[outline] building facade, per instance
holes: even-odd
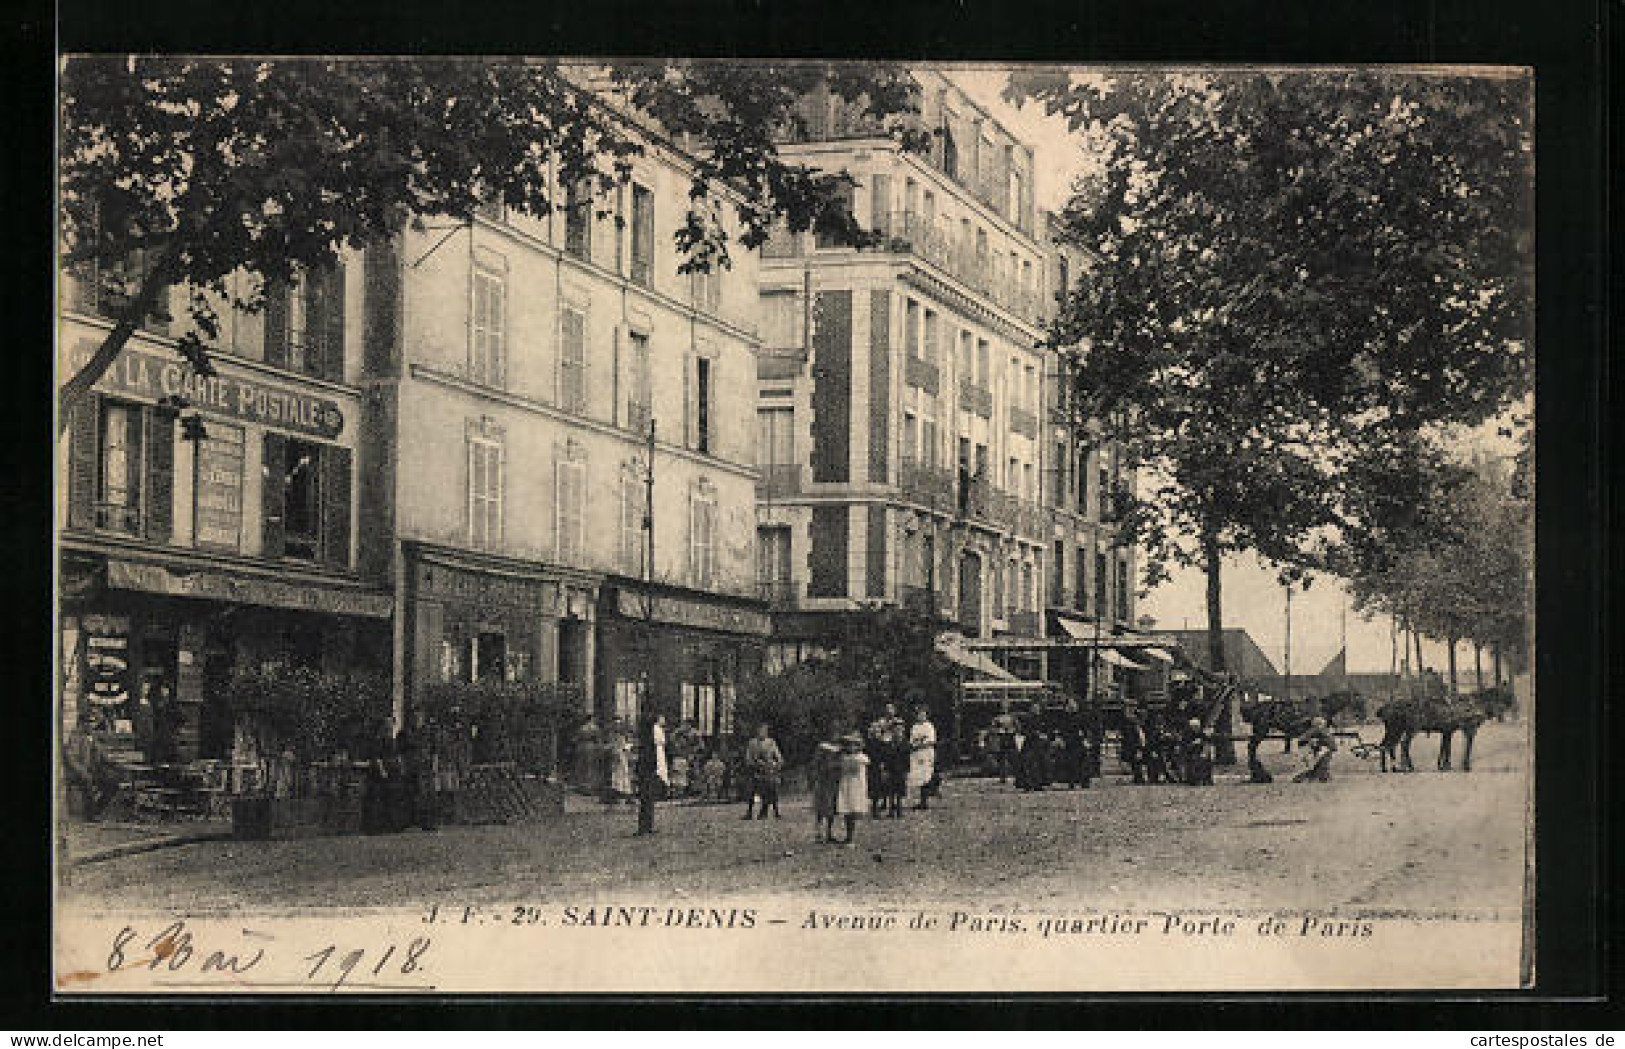
[[[1133,553],[1113,546],[1109,519],[1103,519],[1094,478],[1113,461],[1081,445],[1061,391],[1060,356],[1042,346],[1066,272],[1034,200],[1034,153],[939,73],[918,72],[922,126],[933,134],[928,154],[910,153],[827,95],[808,100],[805,132],[784,152],[822,171],[848,173],[853,214],[877,242],[858,251],[814,233],[776,236],[764,247],[761,274],[764,349],[758,380],[758,562],[761,592],[774,604],[780,657],[789,661],[827,630],[829,616],[876,604],[907,607],[942,618],[970,637],[1041,637],[1060,630],[1062,619],[1103,614],[1108,629],[1133,620]],[[1089,474],[1081,494],[1076,483],[1080,468]],[[1027,673],[1048,670],[1036,657]]]
[[[753,421],[748,413],[756,382],[755,259],[747,254],[714,275],[680,275],[672,233],[687,215],[689,174],[680,154],[651,139],[624,186],[607,198],[557,194],[568,206],[541,217],[490,204],[468,224],[428,223],[367,251],[363,424],[371,462],[363,471],[363,566],[395,594],[394,667],[398,706],[408,707],[434,682],[495,677],[565,683],[578,691],[583,712],[605,720],[654,709],[694,720],[703,735],[729,730],[733,688],[757,657],[769,622],[755,591]]]
[[[1033,154],[942,77],[921,73],[923,121],[940,132],[930,156],[915,155],[845,115],[828,96],[809,99],[808,140],[783,147],[790,158],[855,179],[849,199],[859,223],[879,236],[874,247],[855,251],[817,233],[775,236],[764,248],[761,266],[764,351],[757,384],[762,474],[758,513],[758,559],[762,589],[781,612],[775,619],[786,641],[820,633],[822,618],[873,603],[909,607],[950,620],[968,635],[1039,634],[1045,530],[1040,501],[1043,355],[1036,347],[1048,314],[1044,246],[1037,240],[1032,195]]]
[[[173,347],[183,330],[180,311],[166,308],[134,335],[93,391],[67,419],[67,437],[59,443],[57,499],[62,728],[93,730],[135,760],[162,761],[230,757],[240,746],[231,705],[230,677],[243,668],[289,663],[332,671],[387,670],[392,602],[386,588],[361,574],[357,558],[358,464],[361,452],[361,265],[348,256],[335,269],[271,289],[266,310],[255,315],[215,302],[222,321],[212,346],[216,376],[196,379]],[[60,374],[74,375],[112,329],[109,275],[86,269],[63,275],[59,329]],[[188,399],[187,417],[201,417],[201,433],[180,419],[169,397]]]

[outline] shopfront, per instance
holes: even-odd
[[[738,685],[760,666],[771,624],[763,601],[614,579],[607,581],[600,595],[597,629],[597,701],[594,712],[602,725],[619,719],[633,725],[644,714],[663,713],[672,727],[688,720],[703,739],[725,737],[737,731],[735,714]]]
[[[244,566],[96,551],[75,547],[63,551],[60,636],[63,729],[91,733],[113,754],[153,764],[184,763],[200,759],[244,760],[232,700],[232,677],[239,671],[276,664],[305,666],[331,673],[388,673],[390,596],[361,586],[254,571]]]
[[[427,687],[439,682],[492,680],[557,682],[579,685],[586,704],[592,695],[593,621],[597,583],[591,575],[514,560],[416,543],[404,544],[408,577],[410,695],[415,702]]]

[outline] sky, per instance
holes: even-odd
[[[1388,621],[1367,622],[1352,610],[1340,579],[1318,576],[1307,590],[1294,591],[1291,603],[1291,674],[1315,674],[1339,652],[1346,623],[1349,671],[1388,671],[1391,666],[1391,635]],[[1058,211],[1067,198],[1073,174],[1088,164],[1080,139],[1073,136],[1063,119],[1045,115],[1039,106],[1029,103],[1018,110],[1001,98],[1009,67],[954,66],[947,75],[1017,137],[1033,145],[1035,154],[1035,199],[1039,207]],[[1221,573],[1223,622],[1226,627],[1243,627],[1280,670],[1286,668],[1287,614],[1285,593],[1275,574],[1254,557],[1228,557]],[[1152,617],[1160,628],[1200,628],[1206,625],[1205,580],[1199,571],[1174,568],[1170,579],[1140,599],[1139,615]],[[1423,642],[1424,659],[1430,667],[1445,667],[1445,645]],[[1472,648],[1464,644],[1458,652],[1458,669],[1470,681],[1473,664]],[[1474,445],[1490,444],[1487,431],[1474,437]],[[1487,653],[1483,673],[1491,673]]]

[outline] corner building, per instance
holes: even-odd
[[[563,683],[575,690],[582,712],[606,719],[655,710],[692,719],[705,736],[730,731],[734,685],[758,658],[769,620],[754,591],[752,419],[756,361],[756,259],[741,253],[730,270],[704,275],[680,275],[672,234],[687,214],[689,173],[680,152],[651,136],[626,185],[608,200],[554,194],[566,206],[540,217],[490,203],[470,223],[428,222],[368,251],[364,429],[379,468],[365,477],[362,562],[372,575],[391,580],[395,601],[394,663],[398,705],[405,708],[432,682],[493,677]]]
[[[59,562],[61,707],[64,728],[91,731],[125,762],[254,759],[238,732],[229,686],[235,671],[272,664],[300,665],[333,672],[388,670],[393,603],[386,586],[358,571],[357,550],[363,399],[361,388],[362,270],[359,257],[347,254],[336,267],[269,289],[267,309],[254,315],[214,302],[221,319],[217,336],[209,340],[216,377],[196,379],[173,347],[189,322],[181,291],[133,336],[85,401],[71,413],[58,448],[56,498]],[[91,267],[63,274],[58,330],[61,377],[74,375],[112,330],[108,275]],[[203,434],[189,434],[165,398],[183,394],[203,423]]]
[[[1045,545],[1050,531],[1042,507],[1045,352],[1037,348],[1053,308],[1048,249],[1038,238],[1032,152],[938,73],[921,71],[921,120],[935,133],[930,155],[911,154],[825,93],[806,101],[807,135],[782,147],[788,158],[856,178],[850,202],[861,224],[881,235],[877,247],[854,251],[813,233],[775,236],[764,248],[760,274],[765,346],[756,384],[763,481],[758,496],[758,559],[761,591],[775,606],[777,658],[789,661],[831,629],[831,617],[871,603],[908,607],[952,621],[969,637],[1040,636]]]

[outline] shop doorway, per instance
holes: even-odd
[[[585,684],[589,674],[587,646],[590,624],[581,619],[560,619],[558,629],[558,657],[557,680],[564,683]]]
[[[506,678],[507,653],[505,636],[498,632],[481,632],[476,636],[472,648],[473,662],[471,675],[474,680],[493,680],[500,681]]]
[[[959,561],[959,623],[968,637],[980,637],[982,632],[980,615],[982,591],[981,580],[981,558],[976,553],[964,553]]]

